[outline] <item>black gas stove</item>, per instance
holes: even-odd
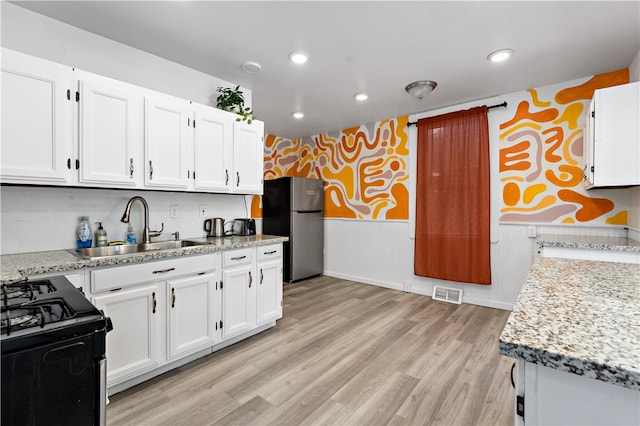
[[[106,371],[105,344],[106,333],[111,329],[110,321],[71,283],[63,276],[10,284],[2,284],[0,290],[0,345],[2,357],[2,395],[1,416],[2,424],[31,425],[68,425],[72,424],[93,425],[105,424],[104,412],[106,396],[105,375]]]

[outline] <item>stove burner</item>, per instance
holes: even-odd
[[[37,281],[30,283],[24,283],[2,284],[2,298],[6,306],[17,303],[22,303],[28,301],[35,300],[40,295],[56,291],[50,283],[42,281]],[[15,299],[20,299],[19,301]]]
[[[75,314],[62,300],[52,299],[51,300],[37,301],[29,302],[14,306],[2,307],[2,311],[0,315],[0,333],[9,335],[15,330],[38,326],[42,328],[47,324],[72,318]]]
[[[32,313],[27,309],[19,309],[11,311],[2,313],[2,316],[0,318],[0,327],[3,332],[7,329],[11,329],[17,327],[26,327],[31,326],[37,324],[39,320],[37,314]]]
[[[27,298],[32,299],[32,295],[29,294],[29,292],[23,289],[18,289],[10,287],[6,289],[6,295],[7,299],[22,298]]]

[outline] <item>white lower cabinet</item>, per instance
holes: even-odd
[[[160,353],[161,337],[160,329],[164,316],[164,300],[161,282],[138,286],[92,297],[93,304],[104,312],[111,319],[114,329],[107,334],[106,342],[107,368],[107,381],[109,385],[128,379],[158,366],[161,361]]]
[[[516,387],[516,406],[515,425],[623,425],[640,424],[640,391],[540,365],[518,360]]]
[[[282,271],[282,255],[281,244],[257,247],[257,276],[258,282],[257,287],[257,306],[256,325],[259,326],[276,320],[282,317],[283,278]]]
[[[167,281],[168,343],[168,358],[173,359],[189,353],[219,343],[219,330],[218,323],[220,316],[220,305],[218,293],[219,270],[215,272],[203,273],[190,277]]]
[[[86,288],[91,290],[91,301],[111,319],[114,329],[107,334],[107,384],[111,391],[119,391],[205,354],[263,330],[282,316],[282,243],[264,246],[243,248],[208,254],[94,269],[85,274],[90,283]]]
[[[223,316],[222,335],[223,339],[234,337],[252,329],[255,325],[256,315],[255,306],[256,302],[255,281],[255,267],[254,258],[255,248],[244,248],[243,249],[231,250],[223,252],[222,289],[222,310]]]

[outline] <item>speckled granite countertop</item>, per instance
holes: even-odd
[[[499,352],[504,355],[640,391],[640,267],[634,264],[549,258],[539,258],[533,265],[499,339]]]
[[[129,254],[90,259],[85,259],[73,254],[73,250],[60,250],[24,253],[0,255],[1,283],[8,283],[25,280],[31,276],[46,273],[63,272],[88,267],[96,267],[141,262],[145,261],[209,253],[225,250],[279,243],[288,241],[287,237],[264,235],[254,235],[252,236],[238,236],[219,238],[187,238],[187,240],[205,243],[207,245],[192,246],[181,248]]]
[[[640,252],[640,242],[624,237],[607,237],[563,235],[540,235],[538,238],[538,245],[546,247],[574,248],[581,249],[591,249],[604,250],[619,251]]]

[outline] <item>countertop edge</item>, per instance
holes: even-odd
[[[640,374],[631,372],[626,370],[585,360],[570,357],[540,349],[525,346],[504,341],[501,337],[499,340],[499,354],[539,365],[601,381],[607,383],[624,387],[630,389],[640,391]]]
[[[104,257],[92,259],[84,259],[72,253],[74,249],[66,249],[37,252],[18,253],[2,255],[2,275],[0,280],[3,285],[27,280],[32,276],[88,268],[132,264],[156,260],[167,259],[213,253],[221,251],[281,243],[288,241],[288,237],[265,235],[250,236],[216,241],[202,245],[140,253]],[[31,257],[28,261],[28,266],[18,265],[16,259],[26,258]],[[37,261],[38,256],[48,257],[47,261]],[[188,240],[206,240],[202,238],[188,238]]]

